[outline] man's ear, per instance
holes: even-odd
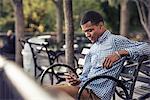
[[[101,29],[104,24],[102,23],[104,22],[99,22],[99,24],[98,24],[100,28]]]
[[[103,22],[99,22],[99,25],[102,26],[105,24]]]

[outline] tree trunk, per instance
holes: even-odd
[[[73,48],[74,42],[73,43],[74,37],[74,32],[73,19],[72,4],[72,0],[64,0],[64,8],[65,22],[66,31],[65,38],[66,49],[65,50],[66,63],[71,66],[74,67],[74,46]]]
[[[148,1],[148,8],[147,6],[148,12],[148,28],[149,32],[150,32],[150,1]],[[149,41],[150,39],[150,33],[149,33],[146,34],[148,34]]]
[[[2,16],[3,12],[3,0],[0,0],[0,17],[3,17],[3,14]],[[2,28],[0,26],[0,31],[2,31]]]
[[[61,0],[56,0],[58,1],[53,1],[56,6],[56,21],[57,35],[57,42],[58,46],[57,44],[58,48],[59,49],[63,44],[63,1]]]
[[[135,1],[136,2],[136,6],[137,6],[138,12],[139,13],[140,21],[147,34],[148,38],[150,40],[150,10],[149,10],[150,9],[150,1],[149,0],[143,0],[139,2],[139,1]],[[148,14],[146,14],[146,12],[145,9],[141,9],[144,8],[144,5],[145,5],[145,7],[147,8]],[[148,15],[147,18],[146,15]],[[142,3],[140,4],[140,3]],[[143,5],[143,4],[145,4]]]
[[[22,65],[22,57],[21,52],[22,48],[20,42],[19,44],[19,39],[24,38],[24,22],[23,7],[23,1],[21,0],[12,0],[13,7],[15,12],[15,28],[16,42],[16,52],[15,57],[17,58],[15,58],[17,65],[18,63],[21,67]]]
[[[120,34],[123,36],[127,36],[128,34],[129,20],[129,15],[128,4],[128,0],[122,0],[120,4],[121,5],[120,18]]]

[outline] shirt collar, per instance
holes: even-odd
[[[96,44],[100,44],[101,43],[107,38],[108,38],[108,36],[112,33],[108,30],[107,30],[102,34],[103,35],[99,37],[96,43]]]

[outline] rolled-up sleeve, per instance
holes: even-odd
[[[150,55],[150,44],[149,44],[145,42],[141,42],[133,41],[121,36],[118,36],[118,38],[115,38],[114,43],[115,41],[115,46],[121,50],[125,50],[128,51],[129,55],[129,59],[130,58],[134,60],[137,60],[138,57],[142,55]]]
[[[136,45],[130,48],[125,48],[125,50],[129,52],[130,57],[135,60],[137,60],[135,59],[142,55],[150,55],[150,45],[148,43],[140,42],[138,44],[134,44]]]

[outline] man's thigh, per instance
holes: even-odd
[[[62,91],[68,94],[75,99],[76,99],[78,91],[80,87],[76,86],[66,85],[68,84],[62,84],[64,85],[60,84],[62,85],[50,85],[46,86],[46,89],[50,91],[52,91],[58,93],[60,91]],[[94,98],[95,98],[95,95],[92,94],[92,97],[91,99],[91,93],[90,95],[89,91],[85,90],[84,90],[81,96],[81,100],[90,100],[94,100],[94,99],[92,99],[93,97],[94,96]],[[99,99],[96,99],[95,100],[97,100]],[[44,87],[45,89],[45,86]]]
[[[60,84],[62,85],[47,85],[43,87],[50,92],[52,91],[58,93],[60,91],[62,91],[68,94],[74,98],[76,98],[77,92],[78,94],[79,87],[67,85],[68,84],[62,84],[64,85]]]

